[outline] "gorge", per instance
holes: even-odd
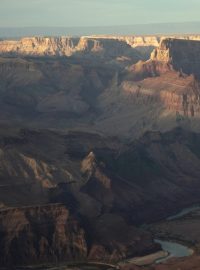
[[[98,36],[76,38],[64,37],[35,37],[12,41],[6,40],[0,41],[0,208],[0,266],[10,267],[71,262],[99,262],[113,265],[128,258],[138,257],[151,254],[161,250],[160,244],[154,242],[154,237],[166,235],[166,226],[159,223],[180,210],[200,203],[199,195],[200,157],[200,93],[199,70],[200,36],[190,36],[179,37],[124,37]],[[183,258],[191,265],[199,260],[198,250],[199,240],[191,245],[196,250],[190,258]],[[149,269],[165,269],[165,263],[158,265],[150,265]],[[142,269],[135,265],[123,265],[122,269]],[[140,226],[144,224],[155,224],[151,231]],[[177,258],[170,269],[180,264]],[[161,231],[156,231],[158,224],[163,226]],[[185,243],[185,237],[177,238]],[[171,239],[176,238],[170,231]]]

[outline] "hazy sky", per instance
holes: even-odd
[[[157,22],[175,22],[200,21],[200,0],[0,0],[0,27],[27,26],[91,26],[120,25],[127,25],[148,23]]]

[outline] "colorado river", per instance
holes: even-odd
[[[128,261],[131,262],[137,265],[148,265],[154,263],[160,263],[164,262],[169,259],[174,257],[178,258],[183,257],[187,257],[192,255],[194,251],[186,246],[172,241],[167,241],[159,239],[154,239],[155,243],[159,243],[162,247],[162,251],[151,254],[147,256],[132,258],[132,259]],[[193,212],[198,211],[200,210],[200,205],[193,205],[193,206],[186,208],[183,209],[174,215],[170,216],[166,219],[166,221],[170,221],[181,218],[182,217]],[[144,224],[142,227],[148,230],[149,225]],[[153,226],[153,224],[150,225]]]
[[[139,257],[135,257],[126,261],[128,263],[132,263],[138,266],[141,266],[150,265],[154,263],[158,264],[164,262],[169,259],[174,257],[178,258],[183,257],[187,257],[193,254],[193,250],[185,246],[175,242],[165,241],[157,239],[154,239],[155,243],[159,243],[161,245],[162,249],[162,251],[159,251],[155,253],[150,254],[145,256]]]
[[[177,219],[186,215],[190,213],[195,211],[200,210],[200,206],[198,205],[194,205],[196,206],[189,207],[182,210],[176,214],[171,216],[166,219],[166,220],[170,221],[171,220]]]
[[[159,259],[158,259],[154,262],[159,263],[168,260],[170,258],[175,257],[177,258],[191,256],[193,254],[193,250],[185,246],[174,242],[164,241],[156,239],[155,238],[155,242],[160,244],[163,250],[167,252],[168,252],[169,255],[167,257]]]
[[[155,242],[160,244],[162,248],[162,250],[168,252],[169,255],[167,257],[158,259],[154,262],[158,263],[163,262],[173,257],[177,257],[177,258],[190,256],[192,255],[194,251],[190,248],[188,248],[188,247],[175,242],[165,241],[157,239],[154,239]],[[200,210],[200,206],[198,205],[194,205],[196,206],[189,207],[182,210],[176,214],[168,217],[166,220],[168,221],[178,219],[186,215],[195,211]]]

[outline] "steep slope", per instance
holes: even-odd
[[[103,137],[97,134],[92,134],[75,132],[67,134],[60,134],[50,131],[13,130],[9,133],[1,132],[1,149],[5,154],[1,156],[0,165],[0,194],[1,200],[0,223],[1,233],[0,244],[2,252],[1,263],[23,263],[50,260],[54,261],[86,259],[105,261],[117,261],[128,256],[142,255],[158,249],[159,247],[153,243],[151,234],[135,226],[158,220],[167,216],[186,206],[199,202],[200,185],[199,181],[200,169],[200,135],[179,129],[174,130],[164,134],[157,132],[148,132],[140,139],[129,144],[122,144],[116,139]],[[23,240],[26,245],[18,249],[20,258],[15,257],[13,251]],[[41,192],[31,187],[39,183]],[[53,239],[58,234],[59,241],[55,243]],[[23,155],[24,159],[17,158]],[[16,153],[13,157],[11,153]]]
[[[96,122],[96,129],[103,130],[110,134],[117,134],[121,136],[132,137],[138,137],[146,131],[149,130],[159,130],[164,131],[169,130],[177,126],[183,126],[188,129],[191,128],[196,131],[200,131],[199,122],[199,95],[200,93],[199,82],[192,76],[181,75],[177,72],[165,67],[165,71],[162,74],[153,76],[145,75],[145,79],[139,77],[144,75],[143,71],[136,72],[135,67],[132,67],[129,75],[124,78],[121,83],[114,85],[107,91],[101,94],[98,99],[98,105],[102,113]],[[145,64],[145,74],[146,72],[146,68],[150,66],[150,71],[152,75],[152,63]],[[110,129],[111,125],[115,129]],[[160,66],[159,63],[156,67]]]
[[[97,36],[83,36],[79,38],[71,37],[67,36],[59,37],[29,37],[23,38],[19,40],[0,40],[0,54],[18,55],[53,56],[70,56],[76,53],[80,54],[81,53],[96,53],[108,55],[116,55],[116,53],[121,54],[131,51],[130,47],[139,49],[143,47],[159,47],[160,41],[167,38],[175,39],[188,40],[200,40],[200,35],[177,35],[155,36],[123,36],[101,35]],[[132,50],[133,53],[137,51]]]
[[[173,39],[190,40],[194,40],[199,41],[200,39],[200,35],[180,35],[176,34],[178,35],[153,35],[147,36],[149,35],[138,36],[140,35],[134,36],[123,36],[103,35],[98,35],[88,36],[88,38],[106,39],[111,39],[123,41],[130,45],[134,48],[149,47],[159,47],[161,41],[168,38]]]
[[[191,41],[175,39],[166,39],[161,42],[160,47],[155,49],[151,56],[151,59],[157,61],[169,63],[172,65],[175,70],[181,71],[184,73],[188,74],[192,74],[198,77],[200,76],[199,69],[199,65],[200,57],[199,59],[200,46],[200,42],[198,41]]]
[[[168,215],[167,213],[170,208],[173,212],[174,204],[178,207],[181,205],[187,204],[188,200],[198,200],[199,186],[199,134],[188,132],[178,128],[174,130],[163,134],[156,132],[148,132],[139,140],[121,149],[119,153],[113,158],[105,153],[102,156],[97,154],[100,160],[105,164],[100,166],[93,166],[89,174],[89,180],[84,188],[90,195],[98,199],[103,198],[107,207],[112,205],[114,211],[119,211],[127,218],[137,223],[138,221],[143,222],[153,219],[157,217],[161,218]]]
[[[85,260],[116,261],[130,255],[147,253],[158,248],[153,242],[150,234],[129,224],[125,218],[119,213],[104,210],[104,202],[96,199],[83,189],[88,180],[81,165],[88,153],[92,150],[102,156],[106,150],[109,156],[115,155],[121,145],[115,138],[106,139],[96,134],[78,133],[71,133],[63,135],[48,131],[11,130],[8,134],[2,133],[1,138],[1,150],[3,154],[0,161],[1,166],[0,183],[1,204],[0,219],[1,236],[0,241],[1,251],[1,264],[26,264],[52,261],[50,262],[77,260]],[[124,230],[120,237],[117,232]],[[40,188],[41,192],[36,189],[37,184]],[[99,178],[103,176],[99,170]],[[19,246],[17,253],[13,251]],[[20,247],[22,239],[24,244]],[[23,159],[18,158],[23,155]],[[10,218],[14,222],[9,222]]]
[[[0,75],[1,81],[0,86],[1,122],[12,123],[19,125],[28,125],[31,121],[31,126],[54,127],[65,127],[73,125],[77,126],[85,122],[91,123],[96,114],[96,98],[104,89],[108,87],[118,68],[100,61],[87,61],[80,59],[76,61],[72,59],[68,60],[64,59],[56,60],[41,59],[15,59],[2,58],[0,62]]]
[[[166,131],[178,126],[200,132],[199,118],[200,114],[199,101],[200,91],[198,75],[199,69],[198,53],[200,41],[166,39],[162,41],[160,47],[155,49],[148,61],[140,61],[133,65],[132,59],[120,55],[119,50],[113,50],[112,42],[122,42],[114,40],[106,40],[102,38],[102,43],[106,50],[113,53],[114,57],[92,57],[88,59],[82,56],[64,58],[50,57],[31,57],[19,58],[13,57],[9,58],[3,57],[0,60],[0,123],[40,128],[91,130],[108,135],[130,138],[141,136],[146,130],[155,130]]]
[[[199,81],[199,62],[198,58],[200,46],[200,41],[195,41],[167,39],[162,41],[159,48],[156,48],[152,54],[151,59],[145,62],[141,61],[127,68],[128,72],[117,78],[110,89],[99,96],[99,106],[102,114],[97,123],[97,127],[112,133],[112,129],[108,130],[111,125],[115,127],[114,131],[121,135],[126,133],[126,136],[138,136],[147,130],[169,130],[177,126],[181,126],[198,131],[200,130],[199,121],[199,96],[200,92]]]
[[[56,38],[38,37],[34,37],[30,38],[24,38],[20,40],[12,41],[7,40],[3,41],[0,41],[0,54],[10,56],[52,56],[66,56],[68,57],[72,55],[83,56],[87,56],[113,58],[123,56],[130,57],[132,60],[137,61],[140,55],[139,53],[126,42],[124,40],[104,39],[81,37],[82,38],[60,37]]]
[[[1,239],[0,242],[1,251],[0,256],[0,266],[7,265],[11,266],[37,264],[46,262],[50,263],[53,262],[71,260],[71,261],[82,260],[86,260],[87,256],[87,245],[83,229],[81,229],[77,221],[73,218],[65,207],[61,205],[48,205],[46,206],[30,207],[18,209],[8,209],[0,212]]]

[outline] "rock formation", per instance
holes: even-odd
[[[67,260],[72,261],[85,260],[87,257],[87,245],[83,229],[81,229],[78,223],[74,218],[70,216],[69,212],[63,205],[48,205],[44,206],[30,207],[7,209],[7,210],[0,211],[0,232],[1,236],[0,245],[1,246],[0,261],[1,266],[4,265],[9,265],[11,266],[37,264],[46,262],[51,263],[55,263],[59,261],[65,261]]]
[[[143,47],[159,47],[160,41],[167,38],[166,36],[123,36],[84,36],[79,38],[69,37],[33,37],[23,38],[20,40],[6,40],[0,41],[0,54],[4,55],[39,56],[70,56],[76,54],[85,54],[92,53],[93,55],[118,56],[125,54],[130,55],[131,51],[130,48],[136,48],[140,51],[139,49]],[[176,38],[184,40],[200,40],[200,36],[196,35],[190,35],[186,36],[168,36],[173,39]],[[132,50],[132,54],[136,53],[136,51]]]
[[[112,51],[111,58],[101,58],[92,57],[88,59],[82,56],[63,58],[54,58],[32,57],[20,58],[16,57],[6,58],[5,56],[0,59],[0,123],[7,123],[24,126],[31,125],[31,127],[56,128],[92,130],[105,133],[107,135],[115,135],[131,138],[139,136],[148,130],[157,130],[166,131],[178,126],[199,131],[200,127],[198,119],[200,114],[199,102],[200,90],[198,75],[199,71],[198,53],[199,41],[179,40],[167,39],[162,41],[160,47],[155,49],[150,60],[140,61],[134,64],[130,59],[120,54],[120,50],[113,51],[112,43],[117,41],[101,39],[100,43],[107,52]]]
[[[200,104],[199,57],[200,41],[190,41],[199,37],[185,37],[178,39],[155,37],[84,37],[80,38],[27,38],[17,41],[0,41],[0,147],[0,265],[16,265],[52,261],[88,260],[115,262],[128,257],[147,254],[160,248],[153,241],[152,235],[136,226],[163,218],[188,205],[199,202],[200,153],[200,135],[193,131],[200,131]],[[157,47],[146,62],[146,57],[152,49],[147,50],[149,46]],[[142,54],[139,47],[146,47]],[[160,38],[162,43],[157,48]]]
[[[138,52],[133,49],[129,44],[122,40],[90,38],[83,37],[79,38],[63,37],[54,38],[40,37],[33,37],[31,38],[24,38],[20,40],[14,41],[4,40],[6,41],[0,41],[0,54],[3,55],[15,56],[19,55],[24,56],[55,56],[59,57],[64,56],[81,55],[86,55],[91,54],[94,58],[95,56],[108,57],[117,57],[123,55],[129,56],[138,60],[137,56]]]
[[[1,148],[13,153],[30,157],[33,163],[25,166],[23,161],[14,156],[11,164],[11,153],[9,159],[2,155],[0,165],[1,169],[0,186],[1,209],[0,214],[0,242],[1,252],[0,259],[1,265],[18,265],[50,261],[51,262],[89,260],[113,262],[132,256],[147,254],[160,248],[153,243],[151,234],[135,226],[163,218],[183,207],[199,201],[199,168],[200,164],[199,151],[200,138],[198,134],[185,131],[179,128],[167,133],[151,132],[146,133],[141,139],[124,145],[114,138],[107,139],[99,135],[80,132],[61,134],[50,131],[19,130],[9,129],[0,136]],[[41,183],[41,176],[45,179],[49,178],[49,185],[39,185],[46,195],[45,202],[42,194],[34,190],[38,197],[37,202],[32,195],[34,183]],[[36,167],[43,163],[47,164],[46,167],[42,167],[35,176],[31,170],[32,166]],[[8,173],[14,170],[20,176],[24,171],[24,179]]]
[[[99,160],[94,164],[94,155],[88,152],[92,149],[98,156],[104,155],[105,150],[114,155],[121,144],[115,139],[107,140],[98,135],[83,133],[71,133],[63,135],[48,131],[12,130],[12,135],[4,134],[1,138],[1,152],[6,148],[9,153],[9,159],[7,155],[1,155],[1,164],[0,189],[1,199],[0,222],[1,236],[0,240],[1,252],[0,259],[1,265],[16,265],[33,264],[41,262],[83,261],[87,259],[99,261],[117,261],[129,255],[147,253],[158,248],[153,242],[150,234],[128,223],[125,217],[115,211],[115,215],[111,210],[114,203],[110,200],[113,198],[111,180],[102,169]],[[94,189],[94,194],[90,194],[89,187],[94,177],[99,182],[100,192],[107,189],[107,197],[98,199]],[[23,161],[17,157],[24,155]],[[119,238],[118,230],[122,230]],[[18,179],[18,175],[25,175]],[[11,153],[15,153],[14,157]]]
[[[114,36],[108,35],[106,36],[92,36],[93,38],[104,39],[111,39],[123,41],[130,45],[134,48],[141,47],[159,47],[161,41],[168,38],[174,39],[189,40],[200,40],[200,35],[171,35],[161,36],[163,35],[157,36]],[[90,37],[91,36],[87,37],[90,38]]]
[[[193,74],[199,77],[200,76],[199,69],[199,65],[200,59],[199,55],[200,49],[200,42],[192,40],[192,41],[176,39],[166,39],[161,42],[161,43],[159,47],[154,50],[150,58],[154,61],[169,63],[172,65],[174,69],[187,74]]]

